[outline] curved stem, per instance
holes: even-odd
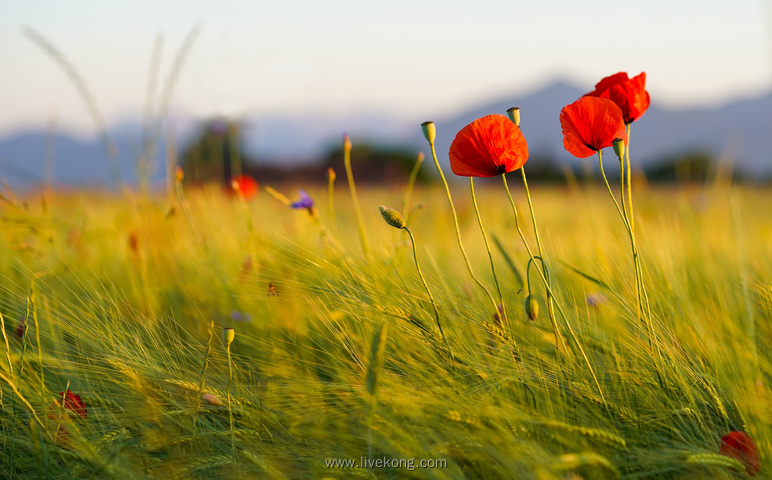
[[[629,152],[630,135],[631,129],[630,124],[626,125],[627,144],[625,150],[626,164],[627,186],[627,190],[628,212],[631,230],[634,234],[634,220],[633,207],[632,194],[631,171],[631,165],[630,161]]]
[[[338,232],[335,214],[334,197],[334,183],[336,179],[334,172],[331,168],[328,171],[328,206],[330,222],[332,226],[332,229],[336,237],[338,236]]]
[[[602,400],[605,406],[606,402],[603,392],[593,368],[578,338],[573,330],[566,314],[559,303],[556,303],[557,308],[565,320],[566,325],[573,340],[580,352],[584,361],[587,366]],[[506,192],[510,202],[515,218],[516,226],[519,234],[531,259],[535,259],[520,227],[518,217],[517,210],[506,181],[506,176],[504,173],[502,177]],[[549,282],[541,269],[536,269],[542,280],[549,295],[554,295]],[[556,321],[553,321],[553,327],[556,338],[556,347],[559,351],[558,341],[566,348],[565,344],[559,333]]]
[[[423,275],[418,261],[415,240],[412,231],[405,225],[404,229],[409,234],[411,241],[414,257],[416,268],[432,304],[436,319],[436,322],[440,333],[445,343],[448,350],[448,353],[452,362],[453,355],[449,343],[442,327],[439,314],[435,300]]]
[[[437,157],[434,142],[430,142],[430,146],[432,155],[435,165],[443,183],[447,197],[452,213],[456,233],[457,241],[466,265],[468,272],[477,285],[487,294],[493,306],[494,312],[497,312],[497,305],[495,300],[487,287],[477,278],[472,269],[472,267],[462,242],[457,214],[454,206],[448,184],[440,166]]]
[[[551,283],[549,271],[545,264],[543,259],[539,256],[535,256],[529,260],[527,266],[526,274],[527,284],[527,290],[529,295],[531,294],[530,277],[530,269],[531,265],[534,261],[538,259],[542,264],[545,268],[546,277],[547,281]]]
[[[417,176],[419,172],[424,159],[424,155],[422,151],[418,156],[418,157],[411,172],[403,201],[402,212],[406,214],[409,212],[409,205],[412,194]]]
[[[474,208],[489,258],[493,277],[499,298],[499,308],[501,309],[502,319],[498,321],[500,325],[508,325],[508,320],[502,292],[497,276],[495,265],[489,243],[488,238],[483,225],[475,194],[473,182],[473,177],[469,176],[470,184],[470,190]],[[496,316],[497,320],[500,317]]]
[[[344,141],[344,162],[351,195],[356,215],[358,221],[360,238],[364,254],[369,260],[370,254],[369,247],[363,220],[355,183],[350,159],[351,149],[351,145],[348,141]]]
[[[226,391],[229,416],[229,420],[231,433],[232,447],[232,453],[235,461],[236,454],[235,449],[235,432],[234,421],[231,404],[231,397],[230,390],[233,376],[232,373],[232,363],[230,345],[227,345],[226,349],[227,351],[229,374],[227,389]]]
[[[502,174],[501,176],[503,180],[504,186],[512,208],[515,219],[515,224],[519,234],[529,256],[530,261],[536,258],[531,249],[519,224],[519,216],[508,186],[506,179],[506,174]],[[565,350],[566,346],[562,337],[559,332],[557,322],[553,314],[550,318],[552,324],[555,337],[555,343],[556,349],[560,350],[561,344]],[[540,271],[540,275],[547,288],[548,295],[551,295],[551,290],[549,287],[549,283],[544,273]]]
[[[540,238],[538,231],[535,215],[525,172],[523,166],[520,169],[530,211],[534,232],[540,259],[542,264],[542,268],[544,271],[548,282],[549,280],[549,275]],[[552,323],[556,325],[556,321],[554,316],[553,299],[549,289],[547,295],[547,299],[548,313]]]
[[[613,194],[612,190],[606,176],[603,168],[601,151],[599,149],[598,155],[601,174],[608,191],[627,230],[631,245],[635,273],[637,314],[638,320],[643,322],[647,330],[650,349],[653,354],[653,330],[649,316],[643,313],[644,297],[644,292],[642,270],[636,243],[631,225]]]
[[[208,361],[211,350],[211,346],[214,335],[214,321],[211,321],[209,327],[209,336],[206,347],[205,352],[203,365],[199,381],[196,403],[193,418],[193,429],[192,438],[195,439],[197,431],[197,421],[200,408],[202,394],[204,390],[205,375],[208,365]]]
[[[628,214],[626,210],[625,197],[625,176],[624,155],[619,158],[620,166],[620,197],[621,209],[625,219],[630,222]]]

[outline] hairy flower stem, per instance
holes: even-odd
[[[504,186],[512,208],[515,219],[515,224],[521,239],[529,256],[529,261],[533,261],[535,257],[530,247],[519,223],[519,216],[508,186],[506,179],[506,174],[502,174],[501,176],[503,180]],[[550,317],[555,337],[555,347],[559,352],[562,346],[565,351],[566,347],[564,340],[560,334],[557,322],[555,317],[552,314]],[[541,277],[547,289],[548,295],[552,295],[550,284],[543,270],[538,270]]]
[[[619,158],[620,166],[620,199],[621,209],[624,217],[629,223],[631,220],[627,212],[625,198],[625,170],[624,155]]]
[[[338,232],[337,225],[335,217],[334,194],[334,183],[336,179],[335,173],[331,167],[328,171],[328,206],[330,221],[334,235],[338,237]]]
[[[468,272],[477,285],[487,294],[493,306],[494,312],[498,311],[497,305],[495,300],[488,288],[477,278],[473,271],[461,238],[457,214],[454,206],[448,184],[440,166],[437,157],[434,142],[430,141],[430,146],[433,159],[444,186],[448,200],[452,213],[458,244],[466,265]]]
[[[227,356],[228,360],[228,365],[229,375],[227,388],[226,392],[227,398],[227,403],[229,415],[229,419],[231,435],[232,445],[232,453],[235,461],[236,456],[235,443],[235,433],[234,420],[232,411],[231,400],[231,387],[233,376],[232,363],[230,343],[226,347]]]
[[[555,303],[558,311],[565,319],[566,325],[573,340],[580,352],[584,361],[587,366],[595,384],[602,401],[606,405],[605,396],[590,362],[570,323],[569,318],[563,310],[560,303]],[[502,177],[506,192],[515,216],[516,227],[521,238],[525,246],[531,260],[535,258],[528,244],[519,224],[517,210],[506,180],[506,175],[503,173]],[[566,348],[565,344],[559,333],[557,323],[553,319],[553,328],[555,332],[556,342],[556,349],[560,349],[559,344],[562,344],[564,349]],[[536,269],[544,284],[548,294],[554,296],[550,284],[545,275],[543,270]]]
[[[45,404],[46,395],[45,376],[43,365],[43,354],[40,335],[40,331],[37,310],[37,305],[35,301],[35,284],[33,279],[30,287],[29,302],[31,308],[35,331],[35,337],[37,349],[38,364],[40,371],[40,384],[41,392],[40,390],[42,404]]]
[[[630,124],[626,124],[626,128],[627,142],[625,150],[626,176],[627,176],[627,192],[628,212],[628,216],[631,230],[634,235],[634,219],[633,208],[632,193],[631,170],[631,165],[629,155],[629,146],[631,129]]]
[[[366,234],[355,184],[351,164],[351,143],[347,136],[344,140],[344,162],[353,203],[359,227],[360,239],[365,257],[369,259],[370,253]]]
[[[643,310],[644,302],[644,296],[642,270],[637,246],[631,224],[628,219],[619,203],[616,199],[614,195],[604,171],[602,161],[602,152],[598,149],[598,154],[600,170],[605,184],[615,206],[619,214],[622,219],[629,236],[633,258],[635,274],[637,300],[636,307],[638,320],[644,324],[647,330],[649,344],[652,354],[654,350],[653,337],[653,331],[649,315]]]
[[[442,327],[439,314],[435,300],[423,275],[418,260],[415,240],[412,231],[406,226],[402,228],[407,232],[410,237],[413,251],[415,264],[419,275],[432,304],[435,315],[437,325],[442,338],[447,347],[449,356],[452,362],[453,356],[450,345]]]
[[[548,282],[550,281],[547,264],[546,263],[542,245],[538,231],[536,219],[525,172],[523,166],[520,169],[527,198],[532,221],[539,255],[541,262],[542,269]],[[554,312],[552,295],[549,289],[547,292],[547,303],[549,316],[553,325],[557,324],[555,319]]]
[[[409,207],[410,201],[416,180],[422,164],[424,160],[424,156],[423,152],[420,152],[415,163],[410,175],[408,184],[403,201],[402,212],[406,214],[409,213]]]
[[[499,326],[504,325],[509,326],[505,305],[504,304],[502,291],[499,283],[491,250],[489,244],[488,238],[483,225],[475,194],[473,182],[473,177],[469,176],[471,196],[478,222],[484,241],[489,258],[493,277],[499,298],[499,303],[501,311],[501,319],[498,320]]]
[[[200,375],[198,393],[193,418],[193,432],[192,437],[195,441],[197,430],[197,421],[201,403],[201,399],[204,388],[205,376],[208,365],[208,361],[211,350],[211,346],[214,334],[214,321],[211,321],[209,327],[209,337],[206,346],[202,370]]]

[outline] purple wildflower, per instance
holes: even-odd
[[[598,308],[603,304],[607,302],[607,298],[601,293],[595,293],[586,295],[586,302],[588,306]]]
[[[231,313],[231,319],[238,322],[251,322],[252,318],[250,314],[246,313],[243,313],[237,310],[233,310]]]
[[[314,204],[313,200],[311,199],[305,191],[301,189],[299,192],[300,196],[300,200],[291,204],[291,208],[296,209],[305,209],[311,212]]]

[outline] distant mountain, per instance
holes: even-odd
[[[678,110],[660,108],[655,100],[644,115],[632,125],[630,139],[632,161],[640,165],[646,165],[674,154],[702,149],[725,161],[731,161],[735,167],[751,175],[772,175],[772,93],[763,96],[733,101],[716,107],[696,108]],[[508,108],[516,106],[521,108],[521,128],[528,142],[530,153],[553,157],[559,163],[576,164],[591,161],[597,163],[594,158],[581,160],[569,155],[563,148],[559,112],[565,106],[591,90],[590,85],[585,91],[563,82],[557,82],[532,93],[495,102],[465,112],[452,118],[437,121],[438,132],[437,153],[445,158],[456,132],[475,119],[493,113],[505,114]]]
[[[433,119],[437,126],[437,152],[442,164],[447,167],[447,151],[457,131],[475,119],[491,113],[505,114],[507,107],[521,107],[522,126],[532,157],[550,157],[559,163],[576,164],[595,161],[575,159],[564,151],[559,116],[560,109],[591,89],[589,84],[584,90],[565,82],[555,82],[541,89],[480,105],[449,118],[421,119],[415,122],[371,112],[338,116],[321,112],[306,116],[253,116],[242,120],[244,155],[263,164],[308,163],[323,157],[329,149],[340,144],[342,132],[350,133],[353,141],[395,146],[401,145],[428,153],[428,147],[421,134],[420,121]],[[667,156],[700,148],[732,162],[737,168],[756,177],[772,175],[772,93],[757,97],[741,99],[713,107],[682,109],[664,109],[655,100],[645,115],[633,125],[631,136],[632,159],[636,164],[647,165]],[[44,177],[47,144],[52,146],[55,181],[71,184],[97,184],[111,181],[110,166],[104,149],[96,137],[81,139],[62,132],[49,139],[43,129],[23,132],[0,139],[0,175],[13,183],[36,183]],[[141,149],[141,122],[129,119],[111,126],[111,136],[117,147],[117,159],[123,180],[136,183],[136,162]],[[180,151],[196,130],[196,120],[182,116],[174,120]],[[158,146],[153,172],[154,182],[164,178],[163,162],[165,146],[162,141]]]

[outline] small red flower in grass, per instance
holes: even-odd
[[[25,331],[25,327],[26,323],[24,317],[20,317],[18,321],[17,326],[15,330],[15,333],[18,338],[23,338]]]
[[[251,177],[243,174],[237,176],[232,179],[232,184],[233,190],[240,192],[244,199],[248,201],[255,197],[259,190],[259,183]]]
[[[622,111],[625,125],[634,122],[644,114],[650,105],[650,97],[648,93],[645,89],[646,73],[644,72],[632,78],[628,77],[627,73],[620,72],[603,79],[597,84],[595,90],[587,94],[589,96],[607,98],[613,101]]]
[[[60,392],[60,396],[61,400],[56,400],[52,406],[49,416],[50,418],[52,414],[56,414],[54,418],[58,417],[59,411],[62,410],[65,415],[72,413],[76,414],[85,419],[87,414],[87,410],[80,396],[68,390],[65,392]]]
[[[626,139],[622,112],[614,102],[608,99],[586,96],[563,108],[560,114],[560,121],[564,137],[564,146],[567,151],[577,157],[582,158],[589,157],[603,148],[611,147],[616,138]]]
[[[760,472],[760,461],[757,449],[753,440],[745,432],[733,431],[722,437],[719,453],[736,459],[745,465],[747,474],[754,477]]]
[[[68,390],[65,392],[60,392],[60,400],[56,400],[49,409],[48,416],[50,420],[61,422],[58,427],[56,438],[57,442],[66,447],[70,447],[70,434],[63,421],[69,420],[72,414],[77,415],[86,420],[87,410],[80,396],[73,393]]]
[[[463,128],[456,136],[450,147],[449,156],[451,168],[455,175],[473,177],[493,177],[519,169],[525,164],[528,158],[528,150],[526,140],[518,127],[504,115],[489,115],[476,120]]]

